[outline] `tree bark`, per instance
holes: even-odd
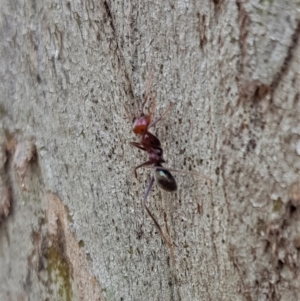
[[[169,1],[40,1],[3,0],[1,9],[0,110],[0,300],[290,300],[300,300],[299,252],[300,248],[300,105],[299,101],[300,23],[300,7],[297,1]],[[174,173],[179,186],[176,193],[165,192],[154,185],[148,198],[149,207],[171,243],[175,260],[140,203],[153,170],[148,168],[138,171],[138,181],[133,174],[133,168],[147,160],[144,153],[132,148],[128,142],[139,140],[132,132],[132,118],[141,116],[141,103],[152,74],[151,94],[156,101],[155,119],[172,102],[172,110],[152,131],[161,141],[167,163],[165,167],[197,172],[213,180],[208,181],[192,173]]]

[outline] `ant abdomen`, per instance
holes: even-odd
[[[155,179],[159,187],[167,191],[172,192],[177,190],[177,185],[175,180],[171,173],[167,170],[163,168],[161,169],[158,167],[156,167],[154,173]]]

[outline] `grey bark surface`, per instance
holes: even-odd
[[[299,100],[300,26],[300,5],[299,1],[164,1],[5,1],[1,2],[0,87],[0,267],[0,300],[296,300],[300,300],[299,252],[300,248],[300,106]],[[133,177],[133,167],[147,160],[146,155],[128,144],[139,139],[131,131],[133,117],[142,113],[139,109],[150,73],[153,73],[152,92],[156,100],[156,117],[163,111],[171,100],[173,107],[169,115],[152,130],[161,140],[168,167],[184,170],[194,170],[212,179],[212,183],[188,174],[174,173],[180,189],[173,194],[160,190],[155,184],[148,199],[150,209],[174,245],[175,263],[171,264],[169,251],[150,219],[142,210],[141,201],[152,171],[146,168],[139,172],[139,181]]]

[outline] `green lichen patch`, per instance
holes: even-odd
[[[67,301],[71,301],[73,293],[72,294],[71,278],[70,267],[68,262],[55,246],[48,247],[48,249],[46,258],[48,262],[47,269],[49,280],[55,285],[57,294],[56,300]]]
[[[281,209],[283,204],[281,199],[279,198],[275,200],[273,200],[273,212],[279,212]]]

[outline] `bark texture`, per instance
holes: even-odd
[[[157,1],[93,1],[3,0],[1,4],[0,85],[0,300],[248,300],[300,301],[300,159],[300,74],[300,4],[298,0],[247,1]],[[129,146],[129,141],[138,141],[131,131],[132,117],[139,115],[141,102],[151,73],[153,73],[152,93],[156,100],[156,117],[164,110],[170,101],[174,103],[172,111],[153,131],[161,140],[168,166],[184,170],[195,170],[212,179],[212,183],[188,174],[174,174],[178,182],[178,192],[171,194],[154,187],[148,201],[152,212],[173,244],[175,263],[170,260],[170,254],[149,217],[142,211],[141,200],[151,173],[150,168],[139,172],[139,182],[133,176],[133,167],[146,160],[146,155]]]

